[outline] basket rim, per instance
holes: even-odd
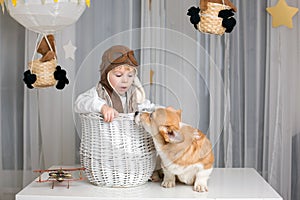
[[[103,119],[103,115],[100,113],[93,112],[89,113],[79,113],[80,117],[85,118],[99,119]],[[134,120],[134,117],[135,113],[119,113],[117,118],[116,116],[114,119],[115,120]]]

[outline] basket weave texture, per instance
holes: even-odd
[[[198,23],[198,30],[205,33],[209,33],[213,34],[222,35],[224,34],[226,29],[222,26],[222,18],[218,17],[219,12],[222,10],[227,9],[231,9],[231,7],[223,4],[209,2],[207,3],[208,9],[204,11],[200,11],[200,23]]]
[[[80,158],[82,167],[86,167],[85,175],[92,184],[107,187],[131,187],[141,185],[148,181],[155,167],[156,153],[152,138],[142,127],[138,126],[134,123],[134,114],[121,114],[110,123],[104,122],[100,114],[94,113],[90,113],[88,114],[80,114],[82,133],[80,148]]]
[[[41,88],[54,86],[55,85],[57,81],[54,77],[54,73],[56,70],[57,63],[56,59],[52,59],[51,61],[43,62],[37,59],[30,62],[29,62],[28,66],[31,72],[31,73],[36,75],[37,79],[32,86],[36,88]]]

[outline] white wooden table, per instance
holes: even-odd
[[[121,199],[148,200],[157,200],[161,199],[166,200],[192,199],[229,200],[282,200],[282,198],[254,169],[248,168],[229,168],[231,169],[215,168],[212,173],[208,183],[209,191],[205,193],[200,193],[193,191],[192,186],[178,184],[173,188],[162,188],[159,183],[155,183],[149,182],[141,186],[130,188],[106,188],[95,186],[86,181],[70,182],[70,188],[67,190],[67,182],[55,183],[54,189],[51,189],[51,183],[38,183],[34,181],[27,186],[16,195],[16,200],[97,200]]]

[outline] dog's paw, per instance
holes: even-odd
[[[175,181],[171,181],[167,180],[167,181],[164,180],[161,185],[163,187],[168,188],[175,187]]]
[[[201,192],[207,192],[208,190],[208,189],[207,185],[194,185],[194,191]]]

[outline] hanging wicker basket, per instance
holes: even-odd
[[[33,85],[32,86],[36,88],[41,88],[50,87],[55,85],[57,81],[54,77],[54,73],[56,69],[57,63],[56,59],[53,59],[49,61],[45,62],[41,62],[39,59],[29,62],[28,67],[32,74],[35,74],[37,78]]]
[[[222,35],[224,34],[226,29],[222,26],[222,18],[218,17],[219,12],[222,10],[229,9],[231,9],[231,7],[226,5],[223,2],[223,4],[208,2],[207,5],[207,10],[201,11],[200,12],[200,22],[197,26],[198,30],[204,33],[208,33],[213,34]]]
[[[107,187],[131,187],[141,185],[148,181],[155,167],[156,153],[152,139],[152,138],[142,127],[138,126],[134,123],[134,114],[121,114],[110,123],[105,123],[99,113],[90,113],[88,114],[80,114],[82,133],[80,148],[81,164],[85,169],[85,175],[92,184]]]

